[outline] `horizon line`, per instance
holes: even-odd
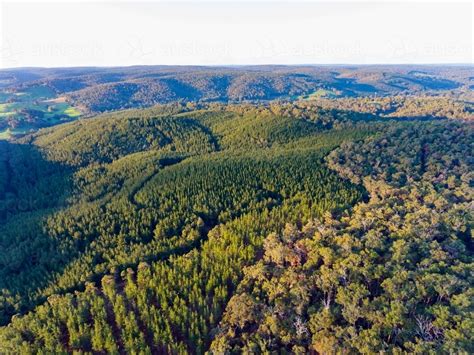
[[[120,65],[90,65],[68,66],[34,66],[0,67],[0,71],[7,70],[46,69],[99,68],[97,69],[117,68],[149,67],[199,67],[206,68],[245,67],[266,67],[275,66],[298,67],[313,66],[311,67],[326,66],[324,67],[333,66],[402,66],[474,66],[473,62],[469,63],[457,62],[435,62],[428,63],[424,62],[415,62],[413,63],[298,63],[290,64],[286,63],[248,64],[142,64]]]

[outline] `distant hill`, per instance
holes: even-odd
[[[473,79],[472,74],[472,66],[417,66],[409,65],[389,66],[385,65],[357,66],[289,66],[274,65],[270,66],[239,66],[217,67],[182,66],[144,66],[101,68],[94,67],[82,68],[30,68],[0,70],[0,90],[20,91],[26,88],[45,85],[53,90],[59,96],[64,96],[67,102],[87,113],[111,111],[117,109],[146,107],[161,103],[176,101],[212,101],[233,102],[281,99],[292,99],[314,95],[334,97],[383,96],[399,94],[427,94],[472,95]]]

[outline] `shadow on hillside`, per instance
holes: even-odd
[[[448,118],[442,117],[438,117],[426,115],[421,116],[394,116],[388,115],[395,111],[395,110],[379,114],[365,112],[361,112],[352,110],[338,109],[330,109],[327,111],[331,114],[335,121],[339,120],[344,121],[351,121],[354,123],[372,123],[400,121],[416,122],[418,121],[422,122],[429,121],[438,121],[445,120]],[[329,129],[333,127],[332,125],[329,125]]]
[[[60,250],[59,240],[50,237],[44,231],[44,225],[49,217],[57,210],[65,205],[71,190],[71,176],[73,172],[71,168],[55,162],[47,161],[35,145],[13,143],[5,141],[0,141],[0,325],[6,323],[12,315],[23,310],[28,307],[27,301],[28,295],[40,287],[44,286],[52,272],[60,270],[66,263],[67,254],[64,250]]]

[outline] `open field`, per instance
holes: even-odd
[[[64,97],[58,96],[50,87],[43,85],[39,85],[29,87],[23,90],[15,90],[0,92],[0,139],[9,139],[13,136],[17,136],[45,127],[72,120],[80,116],[81,112],[76,108],[67,103]]]

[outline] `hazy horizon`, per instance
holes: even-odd
[[[342,2],[298,1],[293,3],[268,1],[251,2],[235,1],[217,2],[177,1],[133,2],[41,2],[2,2],[0,8],[2,23],[0,27],[0,68],[46,67],[50,68],[73,67],[120,67],[144,65],[213,66],[289,65],[458,65],[473,64],[472,27],[473,7],[471,2]]]
[[[73,66],[54,66],[50,67],[46,66],[24,66],[0,68],[0,70],[33,69],[63,69],[86,68],[97,68],[101,69],[114,68],[152,67],[193,67],[212,68],[247,67],[276,67],[280,66],[285,67],[340,67],[355,66],[359,67],[392,66],[394,67],[399,66],[430,66],[434,67],[439,66],[451,66],[455,67],[460,66],[474,66],[474,63],[371,63],[367,64],[351,63],[325,63],[313,64],[309,63],[299,64],[286,64],[273,63],[269,64],[210,64],[206,65],[194,64],[153,64],[109,65],[111,66],[105,65],[101,66],[95,65]]]

